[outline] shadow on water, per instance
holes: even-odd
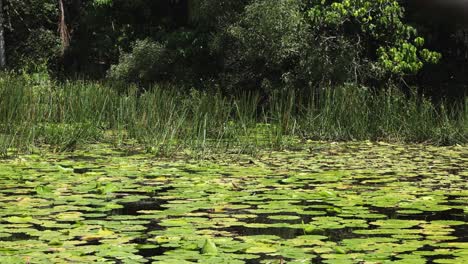
[[[461,242],[465,243],[468,242],[468,224],[465,223],[464,225],[453,226],[454,232],[453,230],[452,235],[457,237],[459,239],[453,241],[456,242]]]
[[[14,233],[10,235],[12,236],[6,237],[2,237],[0,240],[1,241],[16,241],[29,240],[33,240],[38,238],[36,236],[32,236],[25,233]]]
[[[304,234],[302,229],[294,228],[286,228],[288,227],[281,228],[277,227],[259,228],[253,228],[241,226],[232,226],[221,230],[229,232],[237,236],[247,236],[268,235],[272,235],[277,236],[283,239],[291,239]]]
[[[80,174],[84,174],[92,171],[94,169],[88,168],[74,168],[73,171],[73,173]]]
[[[176,249],[177,248],[167,248],[158,247],[154,248],[142,248],[138,249],[138,255],[139,255],[147,259],[150,259],[151,257],[163,255],[164,253],[165,252]]]
[[[387,216],[389,219],[412,220],[435,221],[440,220],[463,221],[468,221],[468,215],[464,213],[464,211],[460,209],[453,209],[442,211],[425,211],[418,214],[402,214],[397,211],[402,209],[391,208],[373,207],[369,207],[370,210]]]
[[[85,161],[89,162],[92,161],[96,161],[98,158],[94,156],[80,155],[73,155],[69,156],[65,157],[67,158],[61,159],[67,161],[71,160],[76,161]]]
[[[143,199],[139,201],[135,202],[123,203],[122,202],[123,208],[117,209],[112,210],[110,214],[113,215],[139,215],[138,211],[155,210],[160,210],[164,209],[161,206],[166,203],[165,201],[158,199],[154,198],[150,198],[148,199]]]
[[[299,228],[281,227],[255,228],[240,226],[232,226],[221,230],[227,231],[237,236],[248,236],[267,235],[271,235],[279,237],[283,239],[292,239],[304,235],[318,235],[327,237],[329,241],[337,242],[345,239],[356,238],[361,236],[353,233],[353,228],[326,229],[318,229],[311,232],[305,232],[304,229]]]

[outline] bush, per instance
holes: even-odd
[[[301,5],[299,1],[289,0],[281,0],[279,1],[255,1],[247,6],[239,21],[231,26],[227,30],[229,35],[233,40],[235,44],[234,48],[229,54],[227,71],[228,69],[227,81],[230,86],[256,89],[261,86],[265,89],[269,89],[271,85],[276,85],[280,83],[288,83],[290,74],[294,71],[303,50],[307,49],[307,35],[308,27],[301,12]]]
[[[158,81],[169,79],[174,60],[172,55],[166,47],[163,44],[147,39],[135,41],[131,52],[122,54],[118,64],[112,66],[109,73],[109,77],[112,79],[119,80],[141,84],[149,84]]]

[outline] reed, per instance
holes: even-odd
[[[80,145],[99,142],[113,143],[117,148],[131,142],[158,155],[170,155],[183,151],[201,156],[211,153],[231,151],[254,154],[261,149],[286,149],[303,140],[379,140],[395,142],[422,142],[436,144],[463,144],[467,142],[468,99],[455,110],[446,102],[436,106],[426,98],[414,95],[404,95],[396,89],[374,92],[351,85],[326,89],[311,96],[305,96],[291,90],[274,94],[265,102],[257,93],[245,93],[230,97],[223,96],[221,92],[202,92],[193,90],[189,93],[180,93],[177,88],[170,85],[158,85],[143,93],[138,93],[136,87],[115,89],[112,84],[78,81],[57,84],[53,82],[35,83],[21,76],[1,75],[0,80],[0,155],[31,151],[37,148],[48,147],[55,151],[70,151]]]

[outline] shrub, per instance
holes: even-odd
[[[163,44],[147,39],[135,41],[131,52],[122,54],[118,64],[112,66],[109,73],[109,77],[112,79],[119,80],[141,84],[146,84],[167,79],[170,77],[171,70],[173,62],[173,56]]]

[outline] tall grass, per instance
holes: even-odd
[[[227,97],[218,92],[193,92],[184,95],[171,85],[157,86],[145,93],[138,93],[136,88],[130,88],[124,91],[100,83],[76,82],[57,84],[53,82],[32,82],[22,77],[3,75],[0,79],[0,155],[6,155],[10,152],[26,152],[45,145],[56,151],[73,150],[77,145],[96,142],[108,142],[118,147],[133,142],[151,152],[161,155],[168,155],[182,151],[198,155],[214,152],[234,151],[252,153],[264,148],[282,149],[299,140],[311,139],[324,140],[380,140],[406,142],[426,142],[436,144],[467,143],[468,99],[456,115],[445,103],[435,107],[428,99],[417,96],[406,96],[394,89],[377,93],[353,86],[326,89],[318,95],[306,97],[292,91],[273,94],[265,104],[256,93],[245,93],[231,97]]]
[[[427,98],[415,95],[405,95],[396,89],[391,89],[380,92],[371,92],[365,89],[351,86],[334,89],[329,89],[323,92],[319,99],[313,97],[313,101],[304,112],[305,119],[299,123],[305,125],[302,129],[306,136],[323,140],[378,140],[404,142],[423,142],[440,145],[446,145],[460,143],[466,143],[468,134],[468,116],[467,112],[468,98],[465,99],[464,104],[456,111],[448,111],[449,106],[446,102],[437,107]]]

